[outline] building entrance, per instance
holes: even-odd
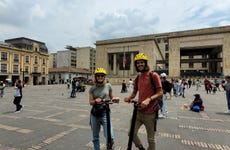
[[[222,46],[214,46],[212,47],[184,48],[180,49],[180,64],[181,68],[180,73],[181,76],[189,77],[197,77],[195,76],[203,77],[207,76],[208,77],[220,77],[223,71],[222,64]]]

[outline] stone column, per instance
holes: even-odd
[[[130,74],[133,75],[134,73],[134,58],[133,60],[134,56],[134,53],[131,53],[131,57],[130,55],[131,59],[130,70]]]
[[[113,65],[113,75],[116,75],[117,71],[117,64],[116,60],[117,62],[116,54],[117,56],[116,52],[114,55],[113,53],[113,62],[114,60]]]
[[[174,39],[169,41],[169,76],[172,77],[179,77],[180,75],[180,43],[179,39],[175,39],[177,38]]]
[[[222,59],[223,63],[223,72],[225,76],[228,75],[230,75],[230,59],[229,61],[230,55],[229,49],[230,45],[229,41],[230,39],[230,34],[225,34],[223,42],[223,50],[222,48],[223,55],[222,53],[223,57],[223,61]]]

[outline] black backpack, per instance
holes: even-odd
[[[172,84],[168,81],[165,79],[166,80],[162,81],[162,86],[164,91],[170,93],[172,88]]]

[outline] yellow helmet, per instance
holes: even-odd
[[[140,60],[146,60],[147,61],[148,60],[147,56],[143,53],[140,53],[136,55],[134,59],[135,61]]]
[[[105,69],[101,67],[97,68],[94,72],[94,74],[102,74],[106,75],[107,73]]]

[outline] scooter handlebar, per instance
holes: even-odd
[[[114,100],[109,99],[105,99],[101,102],[97,103],[98,104],[107,104],[120,103]]]

